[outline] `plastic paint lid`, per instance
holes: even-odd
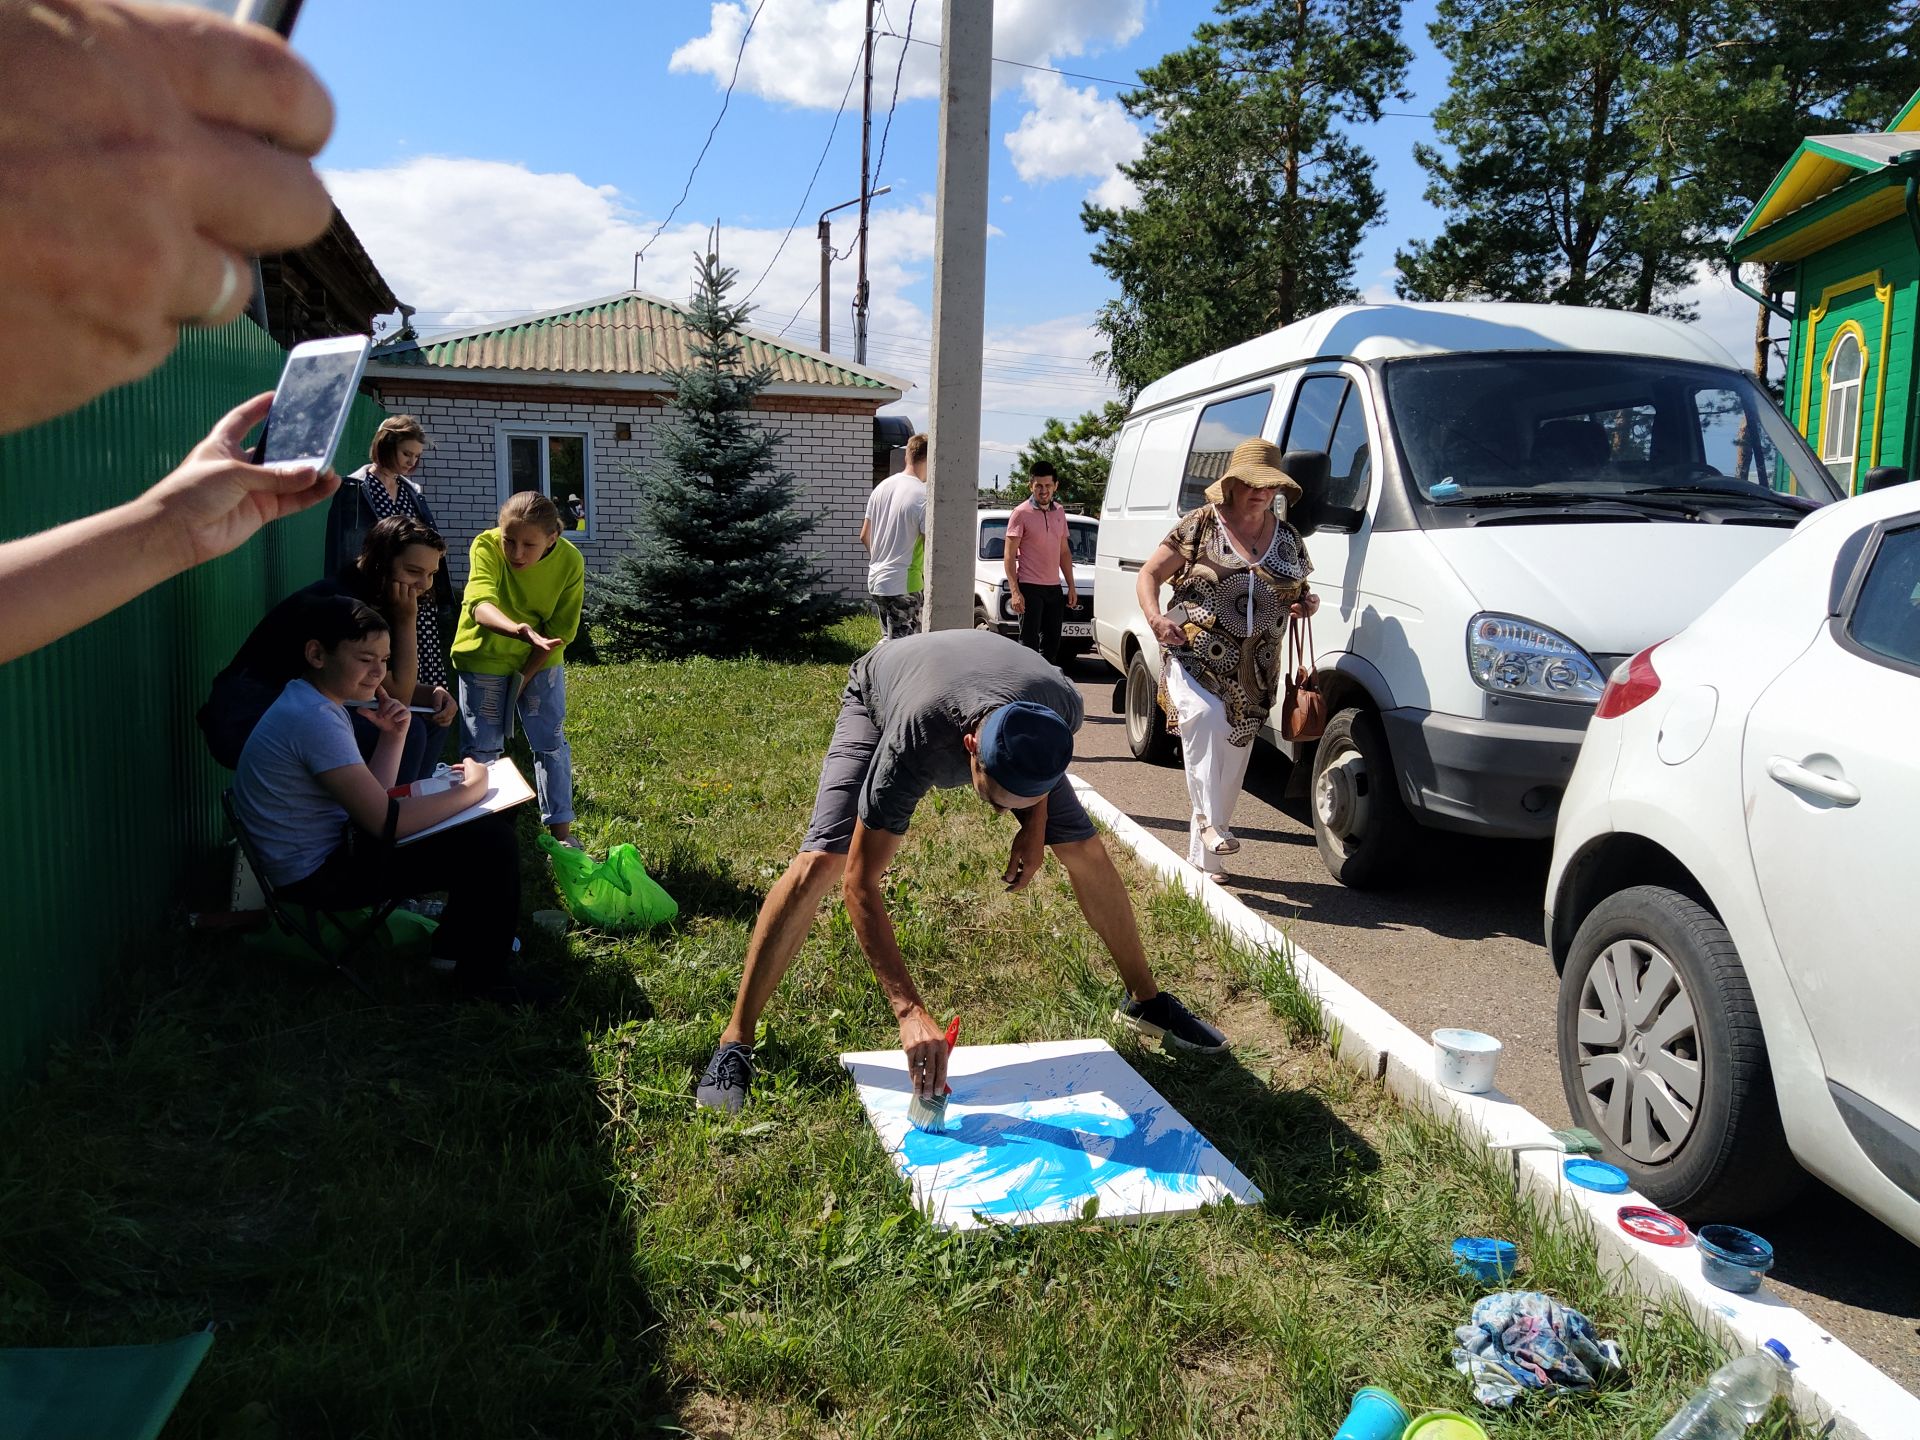
[[[1694,1238],[1688,1226],[1679,1218],[1649,1206],[1625,1206],[1620,1208],[1617,1217],[1620,1228],[1633,1237],[1656,1245],[1678,1247],[1691,1244]]]
[[[1420,1416],[1404,1431],[1403,1440],[1488,1440],[1486,1432],[1470,1417],[1455,1411],[1431,1411]]]
[[[1563,1167],[1565,1178],[1572,1184],[1601,1193],[1615,1194],[1624,1192],[1630,1188],[1630,1179],[1624,1170],[1605,1162],[1582,1157],[1565,1160]]]

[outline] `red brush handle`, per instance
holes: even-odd
[[[955,1048],[960,1028],[960,1018],[956,1015],[950,1022],[946,1030],[944,1040],[949,1053]],[[951,1094],[953,1089],[948,1083],[944,1088],[944,1093]]]

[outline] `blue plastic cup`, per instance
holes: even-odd
[[[1731,1225],[1703,1225],[1696,1234],[1696,1246],[1701,1256],[1703,1276],[1715,1286],[1736,1293],[1751,1293],[1757,1290],[1775,1261],[1772,1246],[1760,1236]]]
[[[1451,1252],[1457,1267],[1462,1275],[1486,1284],[1500,1283],[1511,1276],[1517,1265],[1517,1248],[1511,1242],[1487,1237],[1461,1237],[1452,1243]]]
[[[1389,1391],[1369,1386],[1361,1388],[1354,1396],[1348,1415],[1332,1440],[1401,1440],[1411,1417],[1404,1407]]]

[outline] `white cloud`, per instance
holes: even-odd
[[[1723,266],[1703,264],[1696,267],[1694,282],[1673,298],[1695,306],[1699,317],[1694,324],[1725,349],[1739,368],[1750,371],[1752,367],[1757,306],[1755,301],[1735,290]],[[1777,336],[1785,333],[1785,324],[1777,319],[1772,321],[1772,333]]]
[[[710,7],[707,31],[675,49],[669,63],[674,72],[709,75],[719,87],[727,83],[738,55],[740,68],[735,91],[808,108],[837,108],[860,49],[865,13],[864,0],[785,0],[765,6],[742,53],[741,40],[754,9],[749,0],[719,0]],[[1144,24],[1145,0],[1000,0],[995,13],[994,56],[1034,64],[1124,44],[1139,34]],[[911,29],[917,43],[905,46],[907,59],[901,67],[902,40],[882,35],[875,42],[876,93],[891,95],[894,69],[901,68],[900,97],[904,100],[933,98],[939,91],[939,49],[944,17],[939,0],[916,0]],[[890,27],[883,18],[880,27],[905,31],[908,0],[898,0]],[[995,89],[1009,85],[1020,72],[1006,65],[996,67]]]
[[[397,295],[418,309],[417,324],[424,333],[486,323],[625,291],[633,281],[633,254],[647,243],[657,222],[634,211],[617,189],[567,173],[541,173],[507,161],[425,156],[384,169],[328,172],[326,179],[336,201]],[[1070,419],[1114,394],[1086,363],[1100,343],[1086,316],[1066,316],[988,332],[984,360],[982,478],[1006,472],[1012,453],[1054,413]],[[933,202],[924,195],[909,203],[877,205],[873,211],[870,252],[870,365],[913,383],[903,409],[924,425],[928,397],[931,315],[913,296],[926,290],[934,248]],[[780,252],[754,298],[753,326],[816,347],[819,248],[810,225],[793,231],[724,226],[719,237],[722,260],[740,272],[743,295]],[[708,243],[705,225],[677,224],[653,241],[639,274],[640,289],[679,301],[689,294],[694,255]],[[832,266],[833,352],[851,359],[852,255]],[[853,227],[844,224],[833,237],[846,250]]]
[[[1138,157],[1144,145],[1144,134],[1115,99],[1102,96],[1094,87],[1076,88],[1052,73],[1031,73],[1023,80],[1023,89],[1033,107],[1004,139],[1018,175],[1032,185],[1075,176],[1102,180],[1092,197],[1100,204],[1129,204],[1138,197],[1137,188],[1115,168]]]

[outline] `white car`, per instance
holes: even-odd
[[[1004,563],[1006,527],[1011,511],[1004,508],[978,511],[974,614],[975,628],[996,630],[1017,640],[1021,622],[1011,609]],[[1074,558],[1074,576],[1079,605],[1066,609],[1062,625],[1060,659],[1088,652],[1093,646],[1094,563],[1099,522],[1089,517],[1068,515],[1068,542]]]
[[[1707,1220],[1758,1214],[1789,1197],[1807,1170],[1920,1244],[1920,910],[1915,887],[1920,845],[1920,486],[1902,485],[1820,509],[1680,634],[1638,654],[1615,671],[1597,706],[1561,808],[1547,894],[1546,935],[1560,981],[1558,1040],[1562,1079],[1576,1123],[1591,1129],[1644,1193],[1671,1209]]]

